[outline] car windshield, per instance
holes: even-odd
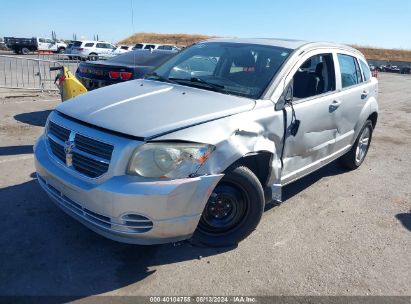
[[[278,47],[263,45],[239,43],[217,42],[207,42],[194,45],[184,50],[172,58],[156,69],[154,74],[147,78],[162,81],[168,80],[184,85],[197,87],[209,90],[256,99],[260,97],[272,79],[291,52],[293,50]]]

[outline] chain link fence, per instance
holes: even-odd
[[[21,89],[31,90],[52,91],[58,90],[54,83],[57,72],[55,71],[50,71],[50,67],[56,67],[65,66],[74,73],[77,70],[80,60],[69,59],[67,55],[61,54],[41,54],[37,55],[20,56],[10,55],[0,55],[0,88]]]

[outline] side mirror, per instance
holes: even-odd
[[[293,98],[293,84],[291,83],[288,87],[285,93],[284,99],[286,102],[287,103],[292,102]]]
[[[283,109],[287,103],[288,103],[292,102],[293,98],[293,83],[291,80],[291,82],[287,87],[283,94],[279,99],[275,105],[275,110],[277,110],[278,111]]]

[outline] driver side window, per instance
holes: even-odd
[[[293,98],[297,100],[315,96],[330,92],[335,90],[335,74],[333,58],[332,54],[320,54],[312,57],[305,61],[296,72],[293,78]]]

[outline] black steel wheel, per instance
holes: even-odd
[[[264,196],[262,187],[258,179],[251,170],[242,166],[237,166],[227,172],[210,196],[202,214],[199,224],[193,238],[201,243],[210,246],[231,246],[236,244],[248,236],[253,231],[260,221],[264,208]]]

